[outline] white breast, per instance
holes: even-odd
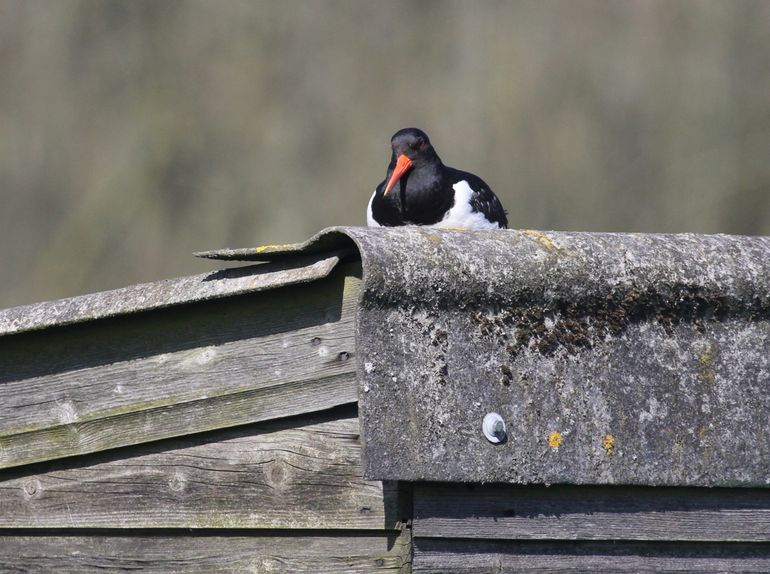
[[[368,204],[367,211],[367,225],[370,227],[380,227],[380,225],[374,220],[372,212],[372,203],[376,194],[376,188],[372,195]]]
[[[499,229],[500,225],[495,222],[490,222],[482,213],[473,211],[470,202],[473,191],[469,184],[464,179],[453,185],[454,192],[454,204],[441,221],[431,226],[441,228],[489,229]]]

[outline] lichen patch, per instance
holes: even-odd
[[[562,434],[557,431],[553,431],[555,432],[550,433],[547,440],[549,446],[555,450],[559,448],[563,441]]]

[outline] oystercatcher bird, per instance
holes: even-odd
[[[369,202],[367,212],[367,224],[372,227],[414,225],[448,228],[483,229],[507,228],[506,212],[497,197],[486,183],[480,177],[444,165],[425,133],[417,128],[406,128],[396,132],[391,139],[392,156],[385,179],[376,188]]]

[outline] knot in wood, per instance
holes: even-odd
[[[169,480],[169,487],[172,491],[176,492],[180,492],[184,490],[186,484],[186,480],[183,474],[179,472],[175,472]]]
[[[23,487],[22,486],[25,496],[29,498],[34,497],[42,491],[42,487],[40,482],[36,479],[32,479],[24,482]]]

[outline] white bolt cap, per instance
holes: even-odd
[[[485,436],[491,443],[497,444],[503,442],[506,437],[506,427],[503,419],[497,412],[491,412],[486,414],[482,423],[482,429]]]

